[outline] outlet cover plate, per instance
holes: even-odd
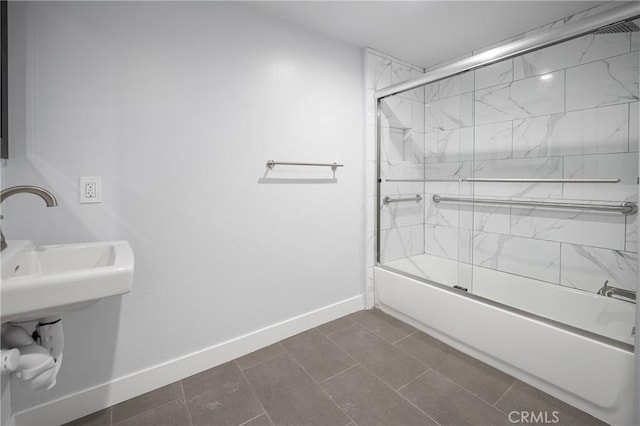
[[[102,203],[101,190],[101,176],[84,176],[80,178],[80,204],[93,203]]]

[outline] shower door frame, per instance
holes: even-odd
[[[415,276],[381,265],[381,210],[382,184],[381,161],[381,102],[385,98],[435,82],[439,81],[460,73],[473,70],[551,46],[589,34],[601,28],[617,23],[640,18],[640,1],[631,1],[572,23],[493,48],[486,51],[427,72],[421,77],[386,87],[375,91],[374,115],[376,119],[375,131],[376,153],[375,267],[395,272],[448,291],[454,291],[460,295],[534,319],[539,320],[607,344],[632,352],[635,346],[585,330],[506,305],[472,294],[460,292],[435,281]],[[636,309],[636,324],[640,326],[640,309]]]
[[[386,87],[375,91],[374,96],[375,103],[374,110],[374,115],[376,119],[375,133],[376,145],[376,238],[375,252],[376,266],[380,266],[380,224],[381,216],[380,207],[382,178],[381,173],[381,128],[380,105],[382,100],[388,97],[432,83],[439,81],[460,73],[473,70],[551,46],[589,34],[601,28],[617,23],[640,18],[640,1],[631,1],[624,4],[585,18],[574,23],[566,24],[559,28],[553,29],[493,48],[486,51],[441,67],[428,71],[421,77]]]

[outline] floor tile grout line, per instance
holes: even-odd
[[[187,411],[189,422],[189,426],[193,426],[193,423],[190,411],[189,405],[187,401],[186,394],[184,390],[184,388],[182,380],[180,380],[180,385],[184,400],[185,400],[185,406]]]
[[[323,381],[318,381],[318,384],[322,384],[338,376],[347,371],[360,365],[362,365],[358,362],[359,361],[353,360],[356,361],[356,364],[350,366],[331,376],[327,378],[322,380]]]
[[[316,330],[316,332],[330,344],[332,345],[356,364],[352,365],[326,379],[324,379],[321,381],[316,381],[319,383],[323,383],[331,378],[336,376],[349,369],[354,367],[359,364],[359,361],[356,359],[348,352],[336,342],[331,339],[326,335]],[[301,365],[301,364],[296,357],[294,353],[296,351],[288,351],[287,349],[287,353]],[[316,329],[312,329],[306,332],[308,332]]]
[[[237,368],[242,372],[243,371],[242,368],[240,368],[239,364],[237,362],[237,358],[233,359],[232,361]]]
[[[408,356],[412,359],[416,361],[421,365],[425,366],[428,369],[434,368],[435,369],[436,367],[428,364],[424,362],[412,354],[399,347],[394,344],[392,346],[397,349],[404,354]],[[437,364],[442,364],[446,358],[450,355],[451,352],[447,349],[445,353],[445,358],[439,363]],[[396,342],[397,343],[405,339],[401,339],[400,341]],[[416,333],[414,331],[414,333],[412,335]],[[411,336],[406,336],[409,337]]]
[[[318,387],[323,394],[339,409],[350,421],[346,424],[348,425],[351,422],[358,424],[338,405],[318,381],[307,371],[295,357],[291,356],[291,358]]]
[[[186,405],[186,399],[183,394],[183,398],[177,398],[172,400],[156,406],[145,410],[141,412],[131,416],[129,416],[120,420],[116,423],[111,425],[116,425],[126,420],[132,419],[146,414],[152,411],[166,406],[177,401],[183,400]],[[177,383],[175,382],[174,382],[170,384]],[[125,402],[127,401],[122,401]]]
[[[344,351],[346,353],[350,355],[351,357],[351,354],[336,341],[331,336],[339,332],[336,332],[326,336],[328,340],[329,340],[334,344]],[[340,331],[348,330],[347,329],[355,327],[362,327],[358,324],[356,323],[352,325]]]
[[[391,344],[395,346],[398,343],[412,336],[417,333],[418,330],[415,330],[415,331],[406,336],[402,337]]]
[[[386,339],[363,323],[359,322],[356,320],[351,320],[353,321],[358,325],[360,326],[374,335],[384,341],[392,345],[405,338],[408,337],[413,334],[418,330],[414,328],[414,331],[410,333],[410,334],[399,339],[393,342],[389,340]],[[388,324],[391,326],[402,332],[404,332],[403,331],[394,325],[392,324]]]
[[[330,337],[338,333],[353,327],[360,326],[360,324],[359,324],[354,321],[354,323],[342,329],[325,335],[325,337],[326,337],[330,339],[332,338]]]
[[[513,383],[509,386],[505,392],[496,400],[494,404],[492,404],[493,406],[497,408],[497,405],[509,391],[513,388],[516,383],[516,381],[518,380],[514,379]]]
[[[427,373],[431,369],[446,378],[472,396],[487,405],[502,413],[503,411],[492,405],[487,401],[486,401],[477,394],[451,378],[439,370],[438,368],[427,365],[412,355],[390,343],[357,321],[353,320],[356,324],[358,326],[377,337],[383,341],[388,343],[398,350],[416,361],[421,365],[425,366],[428,369],[422,373],[417,377],[400,387],[398,390],[403,388],[415,380]],[[397,390],[390,384],[367,368],[363,365],[368,371],[388,386],[395,391]],[[447,350],[447,356],[451,356],[451,352]],[[412,334],[414,334],[419,330],[415,330]],[[342,348],[336,341],[335,343]],[[349,352],[345,350],[345,352]]]
[[[161,387],[129,399],[113,405],[109,407],[111,410],[110,421],[110,425],[113,425],[113,408],[121,404],[125,403],[142,396],[147,394],[152,393],[162,388],[170,386],[175,384],[182,381],[181,380],[177,380]],[[145,410],[133,415],[124,418],[115,423],[116,424],[128,419],[130,419],[149,412],[153,410],[158,408],[163,407],[168,404],[179,400],[181,398],[176,398],[161,404]],[[186,404],[186,398],[184,392],[182,392],[182,397]],[[180,382],[180,384],[182,390],[182,386]]]
[[[493,404],[482,397],[475,392],[465,386],[447,375],[437,367],[432,368],[439,374],[459,386],[466,391],[486,404],[497,409],[499,411],[503,411],[493,406]],[[512,383],[507,390],[514,384]]]
[[[475,393],[460,384],[449,377],[443,373],[434,368],[434,371],[451,382],[456,386],[457,386],[465,392],[485,405],[503,414],[507,414],[505,412],[499,409]],[[515,378],[514,381],[515,383]]]
[[[262,402],[244,373],[244,370],[251,368],[286,355],[290,355],[291,357],[300,367],[320,388],[323,394],[325,394],[350,421],[350,424],[357,424],[331,397],[321,385],[341,374],[359,365],[379,380],[430,419],[439,424],[427,413],[419,408],[400,393],[403,390],[409,385],[432,370],[441,375],[464,391],[498,412],[506,415],[506,412],[496,406],[513,388],[519,380],[514,378],[511,384],[493,404],[489,402],[461,384],[451,378],[443,372],[438,367],[431,367],[423,363],[401,348],[397,348],[399,350],[427,367],[425,371],[396,390],[388,383],[363,365],[348,352],[326,334],[316,330],[320,335],[324,337],[350,357],[357,363],[321,381],[315,380],[286,347],[280,341],[275,343],[285,352],[275,356],[265,359],[242,370],[237,362],[237,358],[233,360],[238,369],[262,408],[263,412],[241,424],[241,426],[264,414],[273,425],[272,421]],[[395,347],[395,344],[417,333],[419,330],[415,331],[392,344],[376,334],[365,326],[352,320],[353,324],[329,334],[334,334],[344,330],[355,326],[359,326],[370,333]],[[120,422],[130,419],[135,418],[174,402],[179,401],[179,397],[160,405],[120,420]],[[178,380],[181,389],[182,399],[185,403],[190,425],[193,425],[193,423],[182,380]],[[114,425],[113,421],[114,405],[109,408],[109,425]]]
[[[317,327],[314,327],[314,329],[321,333],[325,337],[331,334],[336,333],[354,325],[356,322],[350,319],[349,319],[353,324],[349,324],[345,326],[342,328],[335,330],[330,333],[326,333],[320,330],[320,326],[321,328],[323,324]]]
[[[245,425],[250,422],[254,420],[263,415],[266,415],[266,411],[265,411],[261,413],[252,418],[249,419],[237,426],[241,426]]]
[[[434,371],[451,381],[453,383],[461,388],[476,398],[480,400],[484,403],[492,407],[497,409],[492,403],[486,400],[475,392],[465,386],[447,375],[437,367],[433,367]],[[502,412],[503,411],[498,409],[498,410]]]
[[[268,412],[259,397],[253,386],[247,377],[242,369],[240,369],[236,359],[234,359],[234,362],[238,368],[241,374],[241,375],[250,388],[251,392],[258,402],[264,413],[267,417],[271,423],[273,426],[274,424]]]
[[[399,389],[397,390],[389,383],[379,376],[374,372],[362,364],[360,364],[366,371],[378,380],[383,384],[388,387],[391,391],[399,394]],[[420,374],[419,376],[426,374],[426,370],[425,372]],[[432,369],[428,367],[428,370]],[[404,384],[401,388],[404,388]],[[416,379],[414,379],[410,380],[412,381]],[[417,379],[418,377],[415,378]]]
[[[369,329],[362,325],[357,323],[352,326],[347,328],[355,327],[359,327],[361,328],[375,337],[395,348],[418,362],[419,364],[429,368],[429,366],[421,362],[409,354],[396,347],[395,344],[388,341],[384,339]],[[329,340],[341,349],[357,362],[360,362],[337,342],[330,337],[331,336],[326,336]],[[410,336],[405,336],[408,337]]]
[[[433,369],[430,366],[427,370],[420,374],[416,377],[400,387],[396,390],[394,391],[399,392],[406,387],[415,381],[419,379],[428,373],[428,372]]]
[[[337,344],[337,343],[330,339],[325,335],[319,332],[318,333],[332,345],[357,364],[360,362],[357,360],[343,348]],[[295,359],[295,355],[292,354],[294,353],[289,351],[287,352],[292,355]]]
[[[259,349],[241,357],[234,359],[235,362],[237,366],[241,371],[249,369],[254,367],[282,356],[289,353],[289,352],[283,344],[281,344],[281,340],[273,344],[279,346],[285,352],[280,354],[269,357],[268,357],[246,367],[242,368],[238,362],[237,361],[238,359],[251,354],[252,353],[256,352],[264,348]],[[268,347],[267,345],[265,348]]]
[[[425,371],[420,373],[419,376],[422,375],[432,367],[422,362],[416,358],[409,354],[399,348],[396,348],[395,345],[391,344],[385,340],[376,335],[369,330],[359,324],[355,324],[354,327],[356,326],[360,327],[377,338],[388,344],[413,360],[426,369]],[[393,386],[377,374],[372,371],[363,364],[356,358],[350,353],[336,342],[332,340],[336,345],[342,349],[355,360],[358,364],[363,366],[367,371],[387,385],[393,390],[397,390]],[[411,380],[412,382],[415,378]]]
[[[436,421],[433,417],[426,412],[421,409],[412,402],[398,391],[393,391],[412,406],[414,407],[421,413],[431,420],[437,425],[441,425],[440,423]]]
[[[436,372],[449,380],[459,386],[466,391],[492,407],[494,403],[490,402],[475,392],[453,378],[451,377],[442,370],[442,366],[444,365],[444,361],[437,366],[433,368]],[[496,369],[488,364],[485,363],[463,352],[459,351],[459,352],[466,357],[470,358],[475,361],[478,361],[479,363],[492,368],[505,375],[514,380],[505,392],[506,393],[516,380],[513,376]],[[451,356],[455,356],[455,352],[447,351],[447,357]],[[455,348],[451,348],[453,349],[457,351]]]

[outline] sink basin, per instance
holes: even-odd
[[[36,246],[30,241],[9,241],[7,247],[1,254],[1,322],[14,322],[29,321],[87,307],[103,298],[128,293],[132,288],[134,260],[132,249],[126,241],[116,241],[58,245]]]

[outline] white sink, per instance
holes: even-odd
[[[41,246],[37,247],[30,241],[8,241],[8,247],[0,253],[2,269],[1,274],[1,323],[28,321],[86,307],[104,298],[127,293],[131,290],[133,280],[134,258],[130,245],[125,241],[118,241]]]

